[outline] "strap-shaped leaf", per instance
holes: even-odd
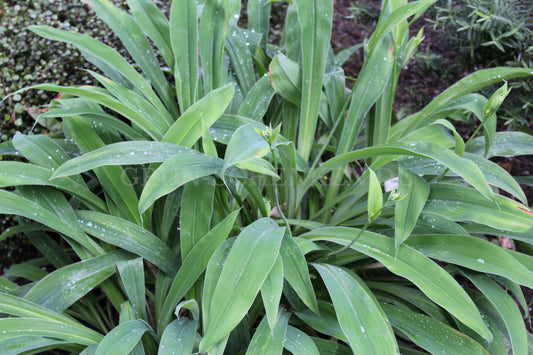
[[[280,250],[280,254],[283,260],[284,276],[295,291],[305,304],[312,310],[317,313],[319,312],[314,289],[312,285],[306,260],[302,251],[294,239],[288,236],[284,236]]]
[[[173,122],[173,118],[164,107],[158,108],[156,107],[139,93],[128,89],[116,82],[108,78],[88,69],[88,73],[90,74],[115,97],[121,102],[140,114],[153,124],[157,128],[159,133],[163,134]]]
[[[318,118],[319,99],[322,89],[323,79],[331,34],[333,11],[333,0],[295,0],[301,31],[302,71],[302,100],[300,121],[299,126],[298,149],[303,158],[307,161],[309,157],[314,139]]]
[[[246,354],[250,355],[257,354],[281,354],[283,350],[283,346],[286,334],[290,314],[287,313],[278,315],[276,323],[272,330],[269,326],[265,316],[256,330],[247,350]]]
[[[170,13],[170,39],[175,60],[174,74],[176,78],[176,89],[180,108],[184,113],[198,98],[200,80],[198,70],[198,24],[197,5],[195,0],[172,1]]]
[[[133,223],[118,217],[91,211],[77,211],[78,220],[79,224],[85,232],[99,239],[129,251],[138,255],[149,261],[158,267],[168,275],[173,276],[178,269],[178,257],[171,249],[156,236],[151,233],[147,230]]]
[[[250,89],[239,108],[238,115],[252,119],[261,122],[270,104],[275,93],[268,76],[264,76],[256,82]]]
[[[225,338],[241,320],[248,311],[274,264],[279,254],[279,250],[285,229],[280,227],[272,219],[264,218],[251,224],[244,229],[237,238],[228,256],[220,275],[217,285],[213,292],[212,298],[207,300],[210,304],[207,316],[207,325],[205,333],[200,344],[200,352],[208,350],[215,344]]]
[[[112,353],[123,354],[128,354],[137,345],[144,333],[152,329],[143,321],[139,320],[133,320],[126,322],[119,325],[110,331],[99,344],[94,353],[94,355],[107,355]]]
[[[0,171],[3,171],[0,175],[0,187],[16,186],[25,185],[40,186],[49,185],[65,191],[79,198],[95,209],[103,212],[108,209],[101,199],[89,190],[85,184],[80,184],[74,179],[63,178],[50,181],[50,176],[54,171],[35,165],[21,162],[11,161],[0,161]]]
[[[238,215],[238,211],[234,211],[213,228],[194,245],[185,258],[172,283],[166,295],[159,319],[158,330],[160,331],[169,321],[174,309],[179,302],[194,284],[206,268],[213,255],[219,246],[224,242],[232,228]]]
[[[50,347],[57,347],[63,344],[69,344],[69,341],[60,340],[44,337],[35,336],[29,335],[24,335],[20,336],[15,336],[1,340],[0,341],[0,349],[2,349],[2,355],[15,355],[26,352],[31,352],[35,353],[39,349],[46,349]]]
[[[189,253],[202,237],[209,231],[213,212],[213,206],[215,195],[215,180],[211,175],[189,183],[184,186],[180,212],[180,244],[182,260],[185,260]]]
[[[482,274],[466,271],[462,272],[480,291],[489,301],[496,311],[505,325],[513,350],[513,354],[524,354],[528,353],[528,348],[527,333],[522,316],[518,307],[513,298],[498,285],[487,276]]]
[[[425,255],[434,259],[440,260],[462,266],[473,270],[502,276],[520,284],[533,288],[533,276],[527,268],[501,248],[485,240],[478,238],[465,236],[443,235],[428,235],[424,236],[414,236],[407,243],[412,247],[418,250]]]
[[[395,307],[384,303],[383,308],[389,318],[392,325],[406,335],[416,344],[432,353],[453,354],[473,354],[488,355],[488,353],[481,345],[465,335],[450,327],[430,317],[406,309]]]
[[[229,84],[211,92],[186,110],[182,115],[168,130],[162,139],[163,142],[167,142],[191,148],[197,140],[201,137],[203,132],[202,125],[209,127],[221,116],[233,97],[235,91],[233,85]]]
[[[311,337],[299,329],[289,325],[287,328],[286,335],[284,342],[284,347],[293,354],[305,353],[311,355],[319,355],[320,353],[316,345],[311,338]]]
[[[146,309],[145,282],[143,261],[142,257],[130,260],[116,262],[116,264],[122,283],[132,307],[136,312],[136,318],[141,318],[147,321],[148,319]]]
[[[158,64],[155,54],[140,26],[130,15],[116,7],[108,0],[84,0],[96,13],[103,21],[107,23],[120,39],[134,60],[135,60],[156,90],[162,99],[172,116],[176,117],[179,113],[170,87],[161,69]]]
[[[226,47],[226,51],[231,62],[232,67],[238,80],[239,84],[244,96],[246,96],[251,88],[256,82],[252,58],[247,40],[241,29],[236,24],[232,24],[225,43]]]
[[[115,204],[122,215],[128,220],[136,223],[142,225],[141,217],[138,210],[138,197],[129,178],[121,167],[117,166],[105,166],[95,169],[95,172],[101,185],[106,193],[113,201],[107,201],[108,205]],[[72,137],[82,152],[87,153],[105,146],[105,144],[98,134],[89,124],[79,117],[64,117],[64,128]]]
[[[46,320],[58,323],[68,324],[68,325],[79,329],[80,332],[85,332],[87,337],[93,339],[94,341],[98,341],[104,336],[81,324],[75,320],[65,315],[28,300],[1,292],[0,295],[0,312],[15,316],[29,318]]]
[[[320,300],[318,303],[320,313],[318,314],[308,310],[294,313],[306,324],[319,332],[344,341],[348,342],[347,338],[338,322],[333,305]]]
[[[95,247],[94,242],[84,234],[77,229],[73,229],[53,213],[39,204],[22,197],[14,193],[3,190],[0,190],[0,213],[5,214],[10,214],[22,216],[36,221],[40,223],[68,236],[95,254],[95,255],[99,253],[101,249]]]
[[[403,200],[396,202],[395,209],[395,246],[397,251],[402,243],[409,237],[414,227],[425,204],[430,191],[430,186],[424,179],[405,169],[399,168],[399,180],[398,193],[402,195],[406,195]]]
[[[533,137],[527,133],[521,132],[497,132],[495,136],[494,142],[487,154],[487,159],[495,156],[506,157],[510,157],[520,155],[529,155],[533,154]],[[467,146],[467,151],[479,155],[483,155],[485,144],[482,138],[476,138]]]
[[[351,96],[351,101],[339,142],[337,147],[336,154],[339,155],[352,151],[362,126],[363,120],[372,106],[384,91],[390,79],[394,63],[392,41],[390,37],[384,37],[378,44],[370,56],[365,62]],[[328,200],[331,200],[336,194],[340,182],[342,178],[343,169],[338,168],[333,175],[330,187],[328,190]]]
[[[283,263],[281,257],[278,257],[263,285],[261,289],[261,295],[263,302],[268,323],[271,331],[273,331],[276,324],[279,311],[281,297],[283,289],[284,279],[284,272]]]
[[[319,178],[336,168],[350,162],[375,156],[390,155],[397,155],[418,156],[430,158],[441,163],[462,177],[484,195],[488,200],[494,200],[494,193],[487,182],[479,168],[472,162],[458,156],[451,151],[443,149],[441,145],[428,142],[418,142],[402,143],[398,143],[380,145],[362,149],[340,155],[330,159],[315,170],[306,177],[303,183],[298,186],[298,200],[300,200],[309,187]],[[378,168],[373,165],[372,168]]]
[[[522,204],[500,195],[495,195],[495,202],[488,200],[477,191],[471,188],[450,184],[440,183],[431,185],[431,192],[423,211],[438,214],[453,221],[470,221],[489,226],[493,228],[507,230],[513,232],[525,232],[531,229],[533,221],[533,217]]]
[[[156,94],[152,89],[150,83],[145,80],[116,50],[84,34],[56,29],[48,26],[30,26],[30,30],[45,38],[70,43],[77,47],[86,58],[109,77],[127,87],[131,85],[136,88],[137,92],[147,97],[154,106],[164,112],[164,107]]]
[[[73,175],[104,166],[123,165],[134,165],[163,162],[178,154],[193,153],[191,149],[173,144],[161,142],[141,141],[129,141],[110,144],[89,152],[65,162],[55,170],[50,178],[51,182],[60,177]]]
[[[32,336],[37,337],[39,336],[53,338],[67,341],[71,343],[84,345],[88,346],[96,343],[102,339],[101,335],[96,336],[88,332],[72,325],[44,319],[25,317],[23,318],[0,318],[0,341],[18,336]]]
[[[30,88],[70,94],[86,99],[95,101],[100,105],[104,106],[120,114],[133,123],[137,125],[153,139],[156,140],[161,140],[162,135],[157,127],[153,123],[140,113],[134,110],[121,102],[104,89],[99,87],[85,86],[76,87],[72,86],[65,87],[51,84],[43,84],[34,86]]]
[[[401,245],[395,258],[394,240],[376,233],[364,231],[356,241],[352,243],[354,238],[359,235],[360,230],[346,227],[329,227],[311,231],[300,236],[310,240],[325,240],[344,245],[352,244],[351,248],[361,252],[379,261],[392,272],[411,281],[431,299],[486,339],[490,340],[492,336],[483,321],[474,303],[459,284],[448,273],[435,263],[423,255],[408,246]]]
[[[149,36],[161,53],[166,62],[172,70],[174,66],[174,55],[171,46],[171,39],[169,22],[164,15],[151,0],[128,0],[128,5],[134,15],[136,21],[147,35]]]
[[[116,272],[115,264],[117,261],[126,260],[132,256],[122,251],[117,251],[66,266],[53,272],[45,277],[29,290],[25,297],[29,301],[36,303],[55,311],[60,312],[69,307],[90,291],[94,289],[98,286],[105,280]]]
[[[478,71],[460,80],[440,94],[427,105],[423,110],[400,121],[392,128],[389,141],[394,141],[398,139],[403,135],[417,128],[425,126],[438,118],[433,115],[440,109],[449,103],[462,96],[478,90],[486,86],[510,79],[530,76],[533,75],[530,68],[514,68],[498,67]]]
[[[373,294],[366,286],[362,280],[338,267],[326,264],[313,264],[322,277],[331,297],[339,323],[354,353],[383,354],[393,354],[398,352],[398,347],[391,326]]]
[[[248,21],[248,25],[249,29],[262,35],[261,42],[261,46],[264,52],[266,52],[266,46],[268,38],[269,30],[269,24],[271,9],[271,5],[270,1],[266,0],[250,0],[247,6]]]
[[[190,355],[193,351],[193,347],[195,342],[197,321],[192,321],[186,318],[181,318],[176,320],[175,320],[168,325],[162,335],[158,351],[158,355]]]
[[[145,212],[158,198],[167,194],[175,190],[186,183],[210,175],[221,175],[224,168],[224,164],[222,160],[215,157],[208,156],[198,153],[190,154],[178,154],[167,160],[155,171],[147,182],[144,188],[139,201],[139,209],[141,213]],[[244,175],[234,169],[228,169],[224,171],[225,176],[240,177],[244,177]]]
[[[200,21],[199,36],[199,43],[203,75],[204,91],[206,94],[220,86],[222,75],[222,64],[224,48],[224,41],[229,29],[229,4],[227,0],[207,0],[205,2]]]

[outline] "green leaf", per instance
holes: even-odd
[[[105,145],[99,148],[67,161],[55,170],[50,178],[52,182],[58,178],[77,174],[104,166],[123,165],[138,165],[142,164],[163,162],[178,154],[190,153],[194,151],[184,147],[169,143],[144,141],[128,141]]]
[[[150,83],[140,74],[115,50],[89,36],[79,33],[61,30],[46,26],[30,26],[30,30],[43,37],[54,40],[70,43],[77,47],[86,58],[90,62],[103,71],[104,74],[128,88],[132,85],[136,88],[137,92],[149,99],[152,104],[161,110],[164,107],[156,94],[152,89]]]
[[[205,273],[202,297],[202,308],[203,318],[202,316],[204,334],[208,323],[207,315],[209,314],[211,301],[222,271],[236,238],[232,237],[224,241],[214,252],[208,262],[207,268]]]
[[[395,249],[398,251],[399,246],[409,237],[415,226],[419,218],[421,212],[425,204],[430,191],[430,186],[424,179],[403,168],[399,168],[399,180],[398,193],[407,197],[395,203]]]
[[[202,124],[209,127],[217,120],[219,119],[230,102],[234,94],[234,89],[233,85],[229,84],[225,86],[212,91],[203,98],[187,109],[181,116],[168,130],[164,135],[161,141],[184,146],[189,148],[193,146],[202,135]]]
[[[250,0],[247,6],[248,21],[248,25],[249,29],[262,35],[261,42],[261,47],[266,53],[266,50],[269,32],[269,24],[271,9],[271,0]]]
[[[341,340],[347,342],[347,338],[340,326],[335,313],[334,306],[328,303],[319,300],[318,304],[320,313],[318,314],[308,310],[295,313],[304,323],[319,332]]]
[[[385,15],[384,11],[379,19],[377,26],[368,43],[368,51],[371,53],[377,42],[381,39],[388,33],[411,16],[422,13],[436,1],[434,0],[423,0],[402,4],[404,5],[398,7],[391,13]],[[397,3],[401,5],[401,2]]]
[[[286,331],[286,336],[284,341],[284,345],[285,349],[296,355],[304,353],[311,355],[319,355],[320,353],[317,347],[309,335],[300,330],[299,329],[289,325]]]
[[[334,304],[336,314],[340,325],[349,342],[350,347],[354,353],[385,354],[398,353],[398,347],[391,327],[382,309],[373,295],[362,280],[338,267],[326,264],[313,264],[322,277]]]
[[[59,312],[63,311],[99,285],[116,272],[115,262],[130,258],[129,254],[122,251],[117,251],[69,265],[55,271],[45,277],[29,290],[25,297],[26,300],[39,304],[49,309]]]
[[[90,70],[86,71],[91,75],[115,97],[122,103],[138,113],[154,125],[160,134],[164,134],[173,122],[172,118],[168,112],[164,107],[158,108],[154,107],[151,103],[140,94],[128,89],[106,77]]]
[[[483,111],[485,119],[491,117],[499,108],[505,99],[508,95],[512,89],[508,89],[507,82],[505,82],[502,86],[493,93],[489,99]]]
[[[169,23],[165,16],[156,6],[151,0],[128,0],[128,5],[135,17],[135,19],[143,30],[152,40],[160,51],[164,59],[171,69],[171,71],[175,64],[174,55],[172,51],[171,44],[170,28]]]
[[[206,268],[216,250],[224,242],[232,228],[238,215],[238,211],[234,211],[212,229],[195,244],[185,258],[174,279],[165,299],[158,322],[158,332],[168,323],[174,308],[199,278],[202,273]]]
[[[444,149],[440,145],[428,142],[417,142],[403,143],[399,143],[379,145],[354,151],[331,158],[308,175],[305,179],[298,187],[298,201],[300,201],[307,189],[318,179],[338,167],[343,166],[347,163],[376,156],[389,155],[397,155],[418,156],[430,158],[441,163],[464,178],[464,179],[478,190],[488,199],[493,200],[494,194],[479,168],[472,162],[466,159],[460,157],[448,150]],[[372,168],[377,168],[375,162]]]
[[[139,200],[139,211],[143,213],[159,198],[175,190],[188,182],[210,175],[221,175],[224,168],[224,164],[222,160],[217,158],[204,155],[199,153],[194,152],[191,154],[178,154],[167,160],[156,170],[155,170],[146,184]],[[234,170],[228,169],[224,171],[226,176],[243,177],[243,175],[236,173]]]
[[[137,125],[148,135],[155,140],[161,140],[162,134],[154,124],[139,112],[134,110],[114,97],[106,90],[98,87],[88,86],[82,86],[78,87],[72,86],[65,87],[51,84],[42,84],[31,87],[31,88],[51,91],[74,95],[85,99],[94,101],[101,105],[106,107],[118,113],[131,122]]]
[[[72,107],[66,108],[53,108],[46,112],[41,114],[39,117],[45,118],[50,117],[56,117],[60,118],[65,117],[80,116],[85,120],[97,125],[101,125],[113,130],[131,140],[142,140],[149,139],[150,136],[144,132],[136,130],[126,123],[116,117],[106,113],[101,108],[97,109],[90,107],[85,107],[86,100],[80,98],[71,100],[79,100],[81,107],[77,108]]]
[[[226,52],[231,62],[231,66],[234,71],[239,83],[242,93],[246,96],[249,92],[251,88],[256,82],[252,58],[249,47],[250,44],[242,31],[236,24],[232,24],[225,43],[226,47]],[[248,6],[248,14],[250,9]]]
[[[269,67],[270,73],[270,80],[275,91],[283,97],[298,106],[301,105],[302,92],[301,94],[302,86],[302,71],[298,63],[291,60],[282,53],[278,53],[272,60]]]
[[[172,116],[176,117],[178,113],[177,107],[170,87],[159,65],[154,52],[143,32],[141,26],[129,15],[115,6],[108,0],[84,0],[96,13],[116,34],[119,38],[132,57],[142,70],[156,90],[162,99]]]
[[[227,0],[206,0],[201,15],[199,33],[199,43],[202,69],[203,73],[204,93],[208,93],[220,86],[222,75],[222,64],[225,38],[229,29],[229,12]]]
[[[182,1],[173,1],[171,5],[170,14],[170,39],[175,60],[172,64],[175,68],[174,73],[176,80],[176,88],[179,105],[183,113],[192,105],[196,102],[199,91],[200,81],[198,70],[198,24],[197,5],[195,0],[184,0]]]
[[[286,236],[283,239],[280,252],[283,262],[284,276],[303,302],[312,310],[317,313],[319,312],[315,294],[309,273],[309,271],[305,257],[302,251],[296,242],[292,237]]]
[[[350,105],[336,151],[336,155],[340,155],[352,151],[362,126],[363,120],[371,108],[381,95],[387,86],[389,81],[394,64],[392,40],[388,37],[384,37],[378,44],[376,48],[365,62],[358,77],[358,80],[352,92]],[[338,167],[332,177],[331,184],[328,191],[327,201],[331,201],[337,193],[343,174],[343,170]]]
[[[183,192],[180,213],[180,239],[181,257],[183,261],[195,245],[210,229],[211,218],[213,213],[213,207],[215,191],[215,179],[209,176],[191,182],[185,185]]]
[[[85,333],[86,337],[94,342],[97,342],[101,340],[103,336],[91,329],[86,327],[70,317],[57,312],[38,304],[22,298],[21,298],[1,292],[0,295],[0,312],[20,317],[35,319],[40,319],[57,323],[69,325],[74,328],[77,328],[80,333]]]
[[[322,87],[325,68],[331,34],[333,15],[333,0],[293,0],[297,7],[298,15],[302,36],[301,40],[302,62],[302,100],[300,121],[299,125],[298,150],[306,162],[309,158],[314,139],[318,118],[319,98],[322,91]]]
[[[142,227],[121,218],[92,211],[77,211],[78,220],[79,224],[85,232],[101,240],[129,251],[144,258],[155,265],[168,275],[171,276],[177,272],[179,263],[177,255],[164,243],[156,236]]]
[[[402,120],[392,128],[389,141],[394,141],[417,128],[425,126],[429,124],[435,119],[434,115],[439,109],[458,98],[469,93],[474,92],[484,87],[501,81],[510,79],[530,76],[533,74],[529,68],[514,68],[498,67],[478,71],[460,80],[440,94],[434,99],[421,111]]]
[[[263,285],[261,289],[261,294],[266,315],[266,318],[271,331],[274,331],[280,306],[280,301],[283,289],[284,281],[284,266],[281,257],[278,257]]]
[[[369,174],[368,204],[367,208],[368,212],[368,217],[370,221],[373,221],[379,217],[381,213],[383,206],[383,194],[381,188],[380,182],[375,173],[372,169],[368,168]]]
[[[128,177],[122,168],[117,166],[105,166],[94,170],[104,190],[112,201],[108,201],[108,205],[114,204],[123,216],[128,220],[142,225],[141,217],[138,210],[138,197]],[[78,117],[69,117],[64,119],[64,126],[66,131],[71,135],[82,152],[86,153],[105,146],[105,143],[94,129],[82,119]]]
[[[400,330],[404,334],[413,342],[431,353],[452,354],[479,354],[488,355],[488,353],[481,345],[465,335],[450,327],[430,317],[405,309],[398,308],[384,303],[383,307],[393,327]]]
[[[458,265],[481,272],[499,275],[518,283],[529,287],[533,287],[533,277],[527,268],[501,248],[488,241],[479,238],[466,236],[442,235],[428,235],[424,236],[412,236],[407,243],[413,248],[417,249],[426,256],[439,260]]]
[[[482,274],[464,271],[461,273],[466,276],[479,290],[489,301],[503,321],[507,330],[514,354],[524,354],[528,353],[528,346],[527,333],[521,313],[517,305],[511,296],[487,276]]]
[[[143,321],[139,320],[131,320],[119,325],[110,331],[99,344],[94,353],[96,355],[106,355],[112,353],[123,354],[127,354],[137,345],[144,333],[152,329]]]
[[[58,347],[64,344],[69,344],[69,342],[67,341],[58,340],[45,337],[40,337],[29,335],[24,335],[22,336],[14,336],[6,339],[0,340],[0,346],[3,355],[14,355],[29,352],[33,352],[39,349],[45,349],[49,347]]]
[[[252,355],[255,354],[282,354],[284,342],[286,334],[290,314],[287,313],[278,315],[277,319],[278,319],[273,329],[270,328],[265,316],[256,330],[247,350],[246,354]]]
[[[21,162],[11,161],[0,161],[0,186],[2,187],[26,185],[41,186],[47,185],[52,186],[78,197],[96,210],[104,212],[108,209],[100,198],[90,191],[85,184],[81,184],[75,179],[69,179],[65,178],[57,179],[49,182],[50,176],[54,171],[35,165]]]
[[[533,155],[533,136],[523,132],[508,132],[497,132],[493,144],[490,148],[486,156],[488,159],[495,156],[506,157],[511,157],[519,155]],[[484,155],[485,145],[483,138],[476,138],[467,146],[467,151],[479,155]]]
[[[162,335],[158,351],[158,355],[190,355],[193,351],[193,347],[195,342],[197,321],[192,321],[186,318],[183,318],[175,320],[168,325]]]
[[[148,320],[146,309],[144,267],[142,257],[130,260],[117,262],[116,265],[122,282],[123,288],[126,292],[128,299],[136,313],[136,318],[141,318],[146,321]]]
[[[77,229],[73,229],[61,219],[44,207],[34,202],[8,191],[0,190],[0,214],[9,214],[22,216],[34,220],[68,236],[97,255],[102,250],[94,246],[94,242],[84,234]]]
[[[200,352],[207,350],[227,336],[246,314],[273,266],[278,256],[281,243],[285,229],[280,227],[271,219],[264,218],[254,222],[245,228],[237,238],[228,256],[220,275],[219,280],[213,292],[212,298],[205,301],[210,302],[209,313],[203,316],[207,318],[207,325],[205,333],[200,344]]]
[[[491,334],[486,327],[476,307],[464,290],[446,271],[426,257],[402,243],[395,258],[395,251],[394,240],[385,236],[367,231],[363,232],[357,241],[352,243],[353,239],[361,232],[357,229],[342,227],[331,227],[313,230],[300,236],[313,241],[320,240],[325,240],[344,245],[352,244],[351,248],[367,255],[379,261],[392,272],[411,281],[432,300],[444,308],[466,325],[488,340],[492,339]]]
[[[24,318],[0,318],[0,329],[2,329],[0,336],[0,341],[18,336],[30,336],[37,337],[39,336],[53,338],[67,341],[71,343],[84,345],[88,346],[96,343],[102,339],[101,335],[95,338],[94,334],[88,334],[87,330],[82,330],[69,324],[62,323],[54,321],[26,317]]]
[[[270,151],[270,147],[268,143],[261,134],[258,133],[253,125],[247,124],[238,128],[232,136],[226,150],[224,161],[225,166],[231,166],[249,159],[260,159]]]
[[[526,232],[531,228],[533,221],[533,216],[519,203],[505,197],[498,195],[495,196],[495,201],[489,201],[474,189],[462,186],[449,184],[440,183],[431,185],[431,192],[423,211],[437,214],[454,221],[470,221],[486,225],[493,228],[506,230],[516,232]]]
[[[271,102],[275,92],[269,79],[268,76],[263,76],[262,78],[255,82],[246,96],[238,111],[238,115],[252,119],[261,122]]]

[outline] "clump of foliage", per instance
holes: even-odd
[[[455,1],[447,0],[442,2],[436,8],[435,25],[440,29],[446,32],[452,41],[469,52],[472,57],[481,49],[486,48],[479,54],[479,60],[502,62],[502,57],[509,59],[517,58],[520,60],[529,46],[532,45],[533,29],[532,15],[533,11],[533,1],[529,0],[496,0],[467,0]]]
[[[269,43],[269,0],[248,0],[248,28],[239,27],[240,0],[172,1],[168,20],[150,0],[127,0],[132,16],[106,0],[91,0],[86,2],[120,39],[135,64],[131,64],[115,50],[85,35],[46,26],[34,26],[30,29],[45,38],[72,43],[100,72],[88,71],[99,86],[36,85],[32,89],[60,92],[40,118],[60,118],[62,127],[57,136],[16,134],[11,141],[0,144],[0,154],[22,156],[27,162],[0,160],[0,213],[21,216],[20,225],[0,235],[0,239],[23,232],[44,257],[14,266],[0,280],[0,347],[18,353],[60,349],[81,354],[136,353],[274,354],[417,353],[420,347],[432,353],[505,354],[508,346],[515,354],[527,353],[528,338],[519,307],[501,285],[505,286],[528,312],[520,286],[533,287],[533,257],[492,244],[491,235],[512,238],[518,246],[531,244],[533,216],[515,179],[487,158],[527,154],[533,138],[525,134],[496,131],[496,112],[508,92],[505,84],[488,98],[474,91],[505,80],[533,75],[529,69],[499,67],[476,72],[451,86],[420,111],[395,123],[391,109],[400,71],[416,50],[423,34],[409,39],[407,20],[431,6],[432,0],[386,2],[375,31],[365,46],[366,59],[353,90],[347,93],[341,65],[357,47],[334,54],[329,43],[332,25],[333,0],[294,0],[287,8],[282,39],[278,48]],[[469,110],[481,121],[482,135],[464,141],[447,118],[465,116]],[[470,279],[472,289],[464,289],[458,279]],[[514,196],[516,201],[496,193],[498,188]]]

